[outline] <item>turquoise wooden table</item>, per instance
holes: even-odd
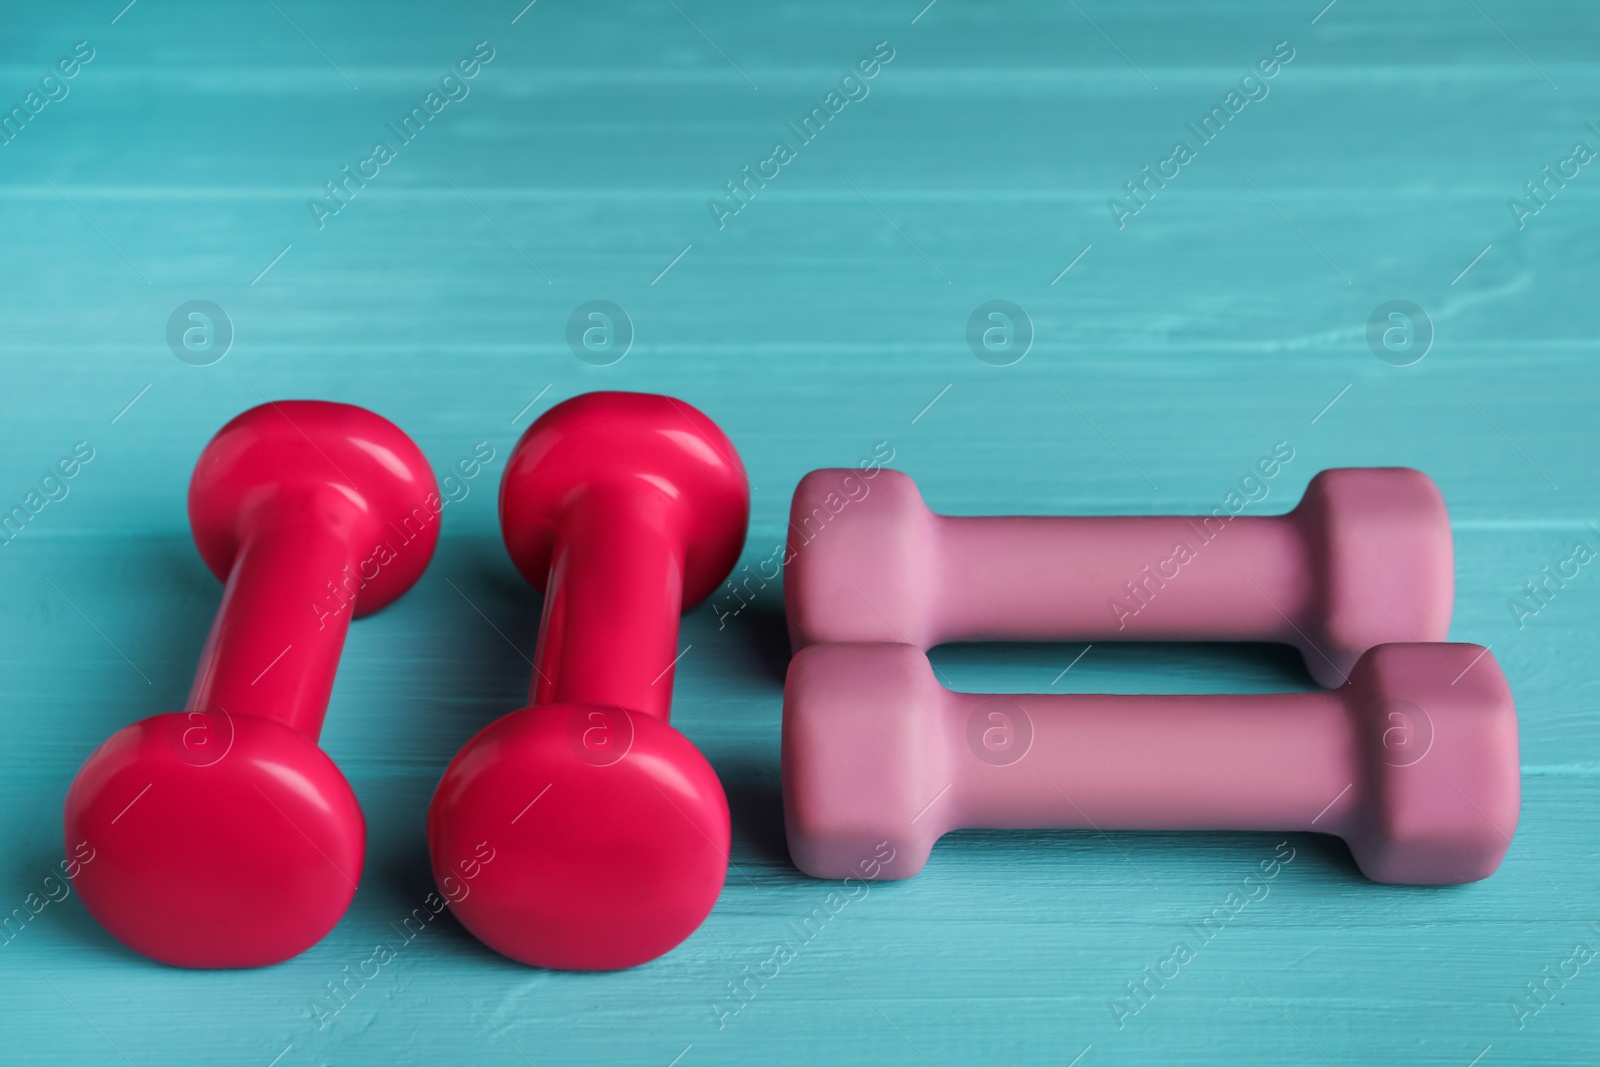
[[[1594,1063],[1600,1054],[1600,859],[1588,814],[1600,808],[1597,364],[1600,95],[1592,5],[1485,0],[1178,3],[808,2],[771,5],[649,0],[586,10],[560,0],[417,5],[105,0],[10,11],[0,77],[0,508],[12,516],[0,539],[0,941],[0,1060],[16,1064],[617,1063],[1369,1064]],[[1520,705],[1524,807],[1505,865],[1474,886],[1405,889],[1365,881],[1339,840],[1308,834],[959,833],[939,844],[925,874],[851,898],[794,870],[785,851],[778,770],[781,684],[788,653],[778,582],[686,617],[673,721],[712,759],[733,805],[733,868],[710,920],[674,953],[624,974],[529,970],[485,950],[445,913],[405,933],[431,888],[422,826],[426,804],[447,760],[482,724],[522,703],[540,607],[498,542],[494,498],[509,446],[539,412],[580,391],[615,388],[671,392],[704,409],[738,442],[755,487],[746,563],[756,568],[783,538],[789,492],[807,469],[885,457],[951,514],[1209,512],[1276,446],[1294,456],[1247,504],[1252,515],[1287,510],[1319,468],[1412,464],[1438,480],[1455,519],[1458,595],[1452,638],[1492,646]],[[326,940],[290,963],[247,973],[174,971],[126,952],[60,886],[61,802],[74,770],[99,740],[133,719],[179,708],[220,590],[189,542],[183,499],[191,466],[210,434],[243,408],[290,396],[369,405],[413,434],[442,477],[476,453],[494,457],[451,484],[438,557],[410,596],[352,629],[323,736],[369,818],[368,867],[351,911]],[[946,646],[934,658],[957,687],[1016,691],[1217,692],[1310,689],[1301,662],[1284,647],[1092,645]],[[75,478],[45,477],[77,450]]]

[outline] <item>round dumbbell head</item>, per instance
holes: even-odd
[[[463,926],[490,947],[522,963],[563,969],[608,970],[636,966],[669,951],[697,928],[713,907],[725,879],[730,839],[729,811],[719,779],[699,751],[671,726],[651,716],[608,707],[554,704],[516,711],[488,725],[451,762],[429,807],[428,836],[435,880]]]
[[[686,550],[683,606],[695,604],[715,590],[737,561],[748,523],[749,489],[743,465],[731,442],[707,416],[680,400],[656,394],[593,391],[555,405],[532,424],[512,451],[501,486],[500,512],[503,535],[511,558],[525,578],[543,593],[564,508],[591,492],[635,493],[653,499],[666,495],[684,537]]]
[[[339,508],[329,514],[329,525],[357,524],[350,532],[352,546],[364,557],[371,554],[374,576],[361,572],[363,583],[353,614],[361,616],[375,612],[405,593],[423,573],[437,543],[442,505],[433,473],[420,450],[403,431],[381,416],[357,406],[323,401],[275,401],[250,409],[227,423],[204,449],[191,478],[188,507],[193,535],[202,558],[217,577],[224,581],[259,509],[279,506],[300,510],[340,497],[356,505],[352,521],[350,508]]]
[[[70,788],[65,803],[66,850],[82,864],[74,883],[91,915],[120,941],[144,955],[172,965],[207,968],[264,966],[288,959],[316,944],[344,914],[361,876],[366,825],[352,790],[328,756],[298,733],[262,718],[188,712],[153,716],[117,731],[87,759]]]

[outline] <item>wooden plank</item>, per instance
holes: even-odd
[[[1598,179],[1586,165],[1519,224],[1507,203],[1582,140],[1600,150],[1594,10],[1578,3],[1361,5],[1017,4],[639,4],[603,11],[551,4],[225,6],[141,1],[127,9],[30,11],[10,20],[0,100],[9,109],[80,39],[96,56],[0,153],[0,507],[21,501],[55,459],[87,441],[95,459],[1,551],[0,913],[22,905],[57,861],[60,805],[75,766],[122,723],[180,706],[219,591],[189,544],[183,500],[195,455],[222,421],[267,397],[316,396],[368,405],[410,431],[441,473],[483,440],[497,457],[447,513],[437,561],[410,596],[352,630],[323,740],[359,793],[369,822],[369,865],[351,912],[325,942],[265,971],[199,973],[160,968],[119,948],[73,900],[50,905],[0,948],[5,1062],[621,1062],[662,1065],[752,1061],[1101,1063],[1592,1062],[1600,1031],[1589,964],[1534,1002],[1526,989],[1600,941],[1591,804],[1600,798],[1600,685],[1594,676],[1600,581],[1586,568],[1520,621],[1509,603],[1592,532],[1599,306],[1591,297]],[[599,387],[668,391],[705,408],[736,440],[756,486],[745,563],[756,566],[783,536],[790,490],[802,473],[886,450],[949,513],[1138,513],[1208,509],[1278,440],[1296,449],[1258,513],[1287,510],[1319,468],[1357,464],[1414,464],[1436,477],[1457,523],[1457,638],[1491,645],[1519,698],[1523,817],[1503,870],[1476,886],[1416,890],[1367,883],[1340,842],[1312,835],[960,833],[940,843],[926,873],[844,905],[773,979],[748,979],[837,888],[798,874],[783,842],[777,735],[787,646],[776,582],[722,625],[709,605],[686,617],[674,721],[705,750],[729,789],[735,868],[707,925],[667,958],[619,975],[558,974],[511,965],[442,916],[318,1029],[318,1004],[429,892],[422,817],[444,763],[478,727],[523,702],[539,607],[499,545],[493,498],[505,455],[528,422],[559,399]],[[935,657],[964,689],[1141,692],[1296,690],[1311,684],[1291,653],[1264,647],[1097,644],[1062,675],[1083,645],[945,647]],[[895,59],[723,227],[707,206],[882,40]],[[320,229],[308,204],[483,39],[496,57]],[[1108,205],[1281,40],[1296,56],[1119,229]],[[637,341],[614,367],[582,364],[564,340],[574,307],[603,296],[628,310]],[[201,368],[176,359],[164,334],[175,307],[194,298],[220,303],[237,332],[226,358]],[[996,297],[1024,307],[1036,337],[1022,362],[995,368],[968,350],[968,316]],[[1394,298],[1421,305],[1437,335],[1424,360],[1391,367],[1368,348],[1368,317]],[[1193,929],[1286,840],[1295,858],[1213,938]]]

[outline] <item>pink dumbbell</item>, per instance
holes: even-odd
[[[1300,648],[1312,677],[1329,688],[1341,684],[1361,654],[1380,643],[1445,640],[1453,603],[1453,548],[1449,519],[1439,490],[1425,474],[1404,467],[1325,470],[1312,479],[1299,506],[1286,515],[1236,518],[1220,507],[1210,516],[1048,517],[951,517],[930,512],[910,476],[894,471],[817,470],[804,477],[794,493],[784,585],[790,635],[795,649],[818,642],[905,642],[926,650],[943,642],[998,640],[1239,640],[1285,642]]]
[[[398,427],[369,410],[339,402],[284,400],[259,405],[229,421],[201,452],[188,489],[188,514],[199,556],[225,585],[183,712],[158,714],[121,728],[89,755],[66,792],[64,822],[67,848],[86,841],[96,856],[74,881],[88,912],[125,945],[165,964],[202,968],[260,967],[282,962],[310,948],[334,927],[354,897],[365,859],[365,820],[351,785],[318,743],[351,620],[390,605],[419,580],[437,544],[443,503],[423,452]]]
[[[883,876],[896,879],[918,873],[940,835],[957,828],[1313,830],[1342,836],[1367,877],[1392,883],[1445,884],[1481,880],[1498,868],[1518,820],[1520,797],[1516,712],[1505,679],[1487,650],[1467,643],[1380,645],[1360,658],[1346,684],[1334,691],[1238,696],[1021,695],[989,696],[948,691],[937,683],[924,653],[906,644],[812,645],[795,655],[788,672],[783,716],[782,773],[789,851],[799,869],[818,878],[860,877],[860,865],[890,852]]]

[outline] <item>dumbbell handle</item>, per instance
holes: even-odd
[[[852,873],[879,842],[892,845],[898,858],[884,861],[891,877],[910,877],[923,867],[940,835],[961,828],[1312,830],[1341,836],[1368,877],[1390,883],[1441,884],[1477,880],[1497,868],[1516,825],[1520,802],[1516,712],[1505,678],[1485,647],[1441,642],[1380,644],[1361,655],[1344,684],[1332,691],[1267,695],[986,695],[952,692],[940,684],[925,653],[905,643],[820,643],[803,648],[791,662],[785,686],[783,757],[785,817],[791,855],[808,875],[835,878]]]
[[[1297,622],[1313,602],[1315,572],[1303,533],[1292,515],[1220,519],[1167,516],[1107,517],[932,517],[939,563],[929,574],[937,589],[929,619],[937,642],[1005,639],[1096,640],[1108,634],[1150,640],[1250,640],[1294,642]]]
[[[910,477],[898,471],[818,470],[803,477],[793,496],[784,581],[786,614],[794,647],[826,642],[905,642],[926,650],[942,642],[994,640],[1248,640],[1282,642],[1299,647],[1312,677],[1330,688],[1341,684],[1363,652],[1382,643],[1439,642],[1447,637],[1454,587],[1453,554],[1448,515],[1437,487],[1421,472],[1404,468],[1342,468],[1317,473],[1294,511],[1276,516],[1242,515],[1246,499],[1233,491],[1208,515],[1103,517],[955,517],[931,512]]]
[[[344,494],[321,487],[295,499],[281,493],[253,516],[228,576],[221,603],[204,646],[186,706],[187,710],[261,717],[288,727],[315,743],[319,738],[359,585],[360,554],[351,541],[351,531],[357,528],[356,507]]]
[[[630,493],[625,486],[595,486],[567,508],[554,546],[529,700],[531,706],[555,703],[603,705],[646,713],[666,722],[669,715],[684,585],[685,540],[676,502],[657,491]]]
[[[949,794],[929,808],[947,828],[997,828],[1316,830],[1340,834],[1345,819],[1356,811],[1361,782],[1359,724],[1345,691],[1239,696],[1020,695],[999,697],[946,691],[939,710],[953,776]],[[990,763],[974,753],[984,751],[997,761],[1012,757],[1030,725],[1031,745],[1015,763]]]

